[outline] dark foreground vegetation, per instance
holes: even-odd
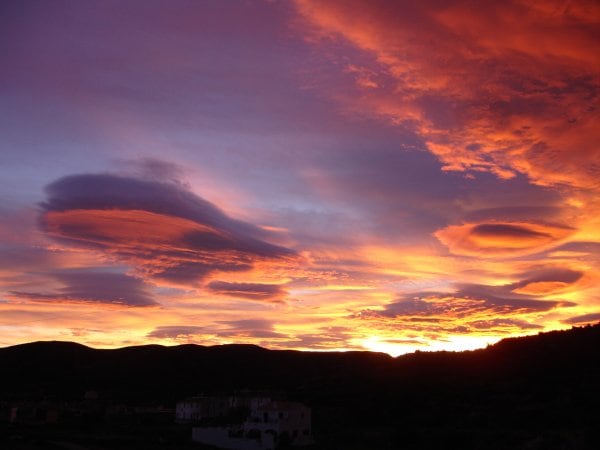
[[[326,353],[271,351],[254,346],[236,345],[209,347],[186,345],[175,347],[147,346],[98,351],[78,344],[62,342],[39,342],[0,349],[0,448],[17,450],[58,449],[84,450],[125,449],[203,449],[189,441],[190,427],[173,423],[175,401],[200,393],[222,393],[246,390],[274,392],[310,406],[313,412],[313,433],[316,444],[309,449],[492,449],[600,449],[600,324],[528,337],[507,339],[485,349],[469,352],[419,352],[394,358],[384,354],[366,352]],[[32,411],[26,419],[9,421],[15,406]]]

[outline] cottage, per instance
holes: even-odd
[[[300,403],[283,401],[273,401],[269,403],[252,410],[249,418],[244,424],[244,430],[249,433],[256,432],[260,434],[267,433],[273,434],[277,441],[284,439],[293,445],[300,446],[312,443],[311,420],[311,409]]]
[[[231,398],[223,396],[198,396],[178,402],[176,406],[176,422],[181,423],[190,423],[197,422],[203,419],[211,418],[224,417],[232,410]]]
[[[281,443],[285,443],[294,446],[303,446],[313,443],[311,425],[311,410],[306,406],[296,402],[266,400],[260,396],[253,399],[246,399],[244,404],[249,406],[248,413],[244,422],[221,427],[198,426],[193,428],[191,437],[194,441],[226,449],[239,450],[271,450]]]

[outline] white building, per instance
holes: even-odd
[[[245,434],[242,428],[232,426],[228,427],[194,427],[192,430],[192,441],[224,449],[235,450],[274,450],[276,445],[274,435],[267,433],[260,436]]]
[[[284,439],[288,440],[293,445],[297,446],[308,445],[312,443],[311,417],[311,409],[297,402],[277,401],[273,401],[269,403],[252,410],[249,418],[244,424],[244,430],[248,433],[258,431],[261,435],[265,433],[272,434],[277,441]]]
[[[229,396],[220,396],[216,395],[208,396],[205,395],[193,397],[180,401],[176,404],[175,421],[179,423],[191,423],[200,421],[206,419],[224,417],[228,416],[232,412],[241,410],[250,411],[254,410],[271,402],[271,398],[264,395],[242,393]]]
[[[226,417],[232,408],[231,398],[225,396],[221,397],[217,396],[197,396],[181,401],[176,404],[175,419],[177,423],[190,423],[199,421],[207,418]]]
[[[225,427],[193,427],[192,436],[193,441],[221,448],[235,450],[272,450],[280,443],[288,443],[294,446],[301,446],[313,444],[311,425],[311,409],[297,402],[256,400],[250,403],[250,412],[247,418],[242,424],[232,425]]]

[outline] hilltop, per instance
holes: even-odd
[[[34,342],[0,349],[0,400],[7,402],[25,399],[78,399],[87,390],[94,389],[107,402],[173,405],[179,399],[200,393],[231,392],[237,390],[264,390],[282,393],[313,408],[315,433],[321,448],[335,448],[332,443],[344,443],[341,448],[432,448],[448,442],[463,448],[592,448],[598,444],[595,419],[600,398],[600,324],[504,340],[485,349],[463,352],[418,352],[394,358],[386,354],[367,352],[309,352],[269,350],[251,345],[228,345],[208,347],[193,345],[166,347],[154,345],[100,350],[69,342]]]

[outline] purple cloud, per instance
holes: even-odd
[[[234,283],[222,281],[212,281],[207,286],[209,290],[217,294],[263,301],[274,301],[278,302],[287,293],[280,285],[253,283]]]
[[[576,316],[563,320],[563,323],[574,325],[578,325],[597,322],[600,321],[600,312],[595,313],[590,313],[582,315]]]
[[[531,296],[510,293],[510,286],[489,286],[473,284],[465,284],[459,286],[457,291],[452,293],[434,292],[423,292],[406,295],[398,301],[390,303],[381,311],[368,310],[368,315],[372,314],[376,316],[393,318],[402,317],[427,317],[431,316],[442,317],[467,318],[474,315],[483,313],[494,315],[541,312],[559,307],[574,306],[573,302],[559,301],[550,301],[538,300]]]
[[[361,311],[353,315],[354,318],[369,320],[386,319],[399,326],[418,331],[442,331],[461,334],[475,331],[490,330],[528,330],[540,328],[537,324],[533,324],[518,316],[548,311],[553,309],[575,306],[574,302],[554,300],[539,300],[535,296],[513,292],[517,283],[500,286],[492,286],[473,284],[457,284],[455,292],[420,292],[402,296],[401,298],[387,305],[381,310],[370,309]],[[565,271],[557,271],[554,278],[573,279],[573,274],[569,274]],[[541,278],[552,278],[550,271],[543,276],[538,274]]]
[[[241,319],[243,320],[221,321],[217,321],[214,325],[206,326],[189,326],[185,325],[165,326],[161,326],[156,328],[148,334],[148,337],[163,339],[180,339],[191,338],[197,336],[202,336],[243,339],[244,338],[255,338],[259,339],[268,338],[285,338],[285,335],[274,331],[274,327],[272,322],[264,319]]]
[[[142,275],[176,284],[195,285],[208,274],[214,271],[243,271],[252,268],[255,261],[281,261],[294,258],[295,254],[292,250],[264,241],[270,234],[251,224],[230,218],[217,207],[193,193],[180,183],[162,182],[107,174],[67,176],[47,186],[47,200],[42,204],[41,227],[51,237],[68,245],[95,249],[134,266]]]
[[[65,302],[100,303],[135,307],[154,306],[158,304],[142,281],[137,278],[118,273],[87,270],[65,270],[51,273],[51,277],[65,286],[50,292],[10,291],[10,296],[18,299],[39,302]]]

